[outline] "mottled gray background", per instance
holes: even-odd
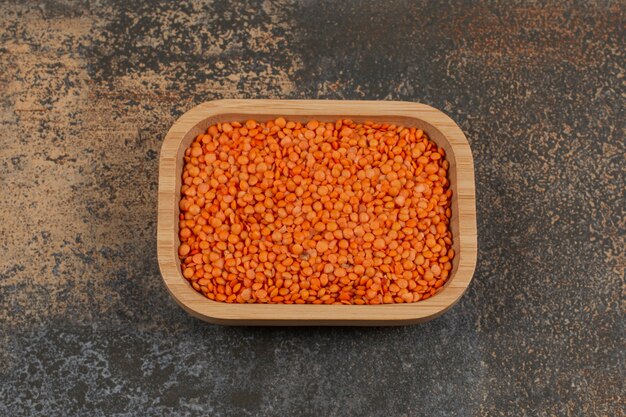
[[[415,1],[354,1],[144,2],[105,0],[88,2],[66,1],[1,1],[0,14],[0,416],[148,415],[275,416],[392,416],[555,415],[624,416],[625,177],[624,53],[626,4],[622,1],[529,2]],[[218,98],[285,98],[390,99],[423,102],[446,111],[465,130],[475,155],[480,252],[474,282],[459,304],[441,318],[424,325],[396,328],[229,328],[205,324],[188,316],[170,299],[160,279],[156,256],[157,159],[162,138],[175,119],[194,104]]]

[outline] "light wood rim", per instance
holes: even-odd
[[[424,104],[390,101],[271,100],[218,100],[200,104],[182,115],[174,124],[166,135],[160,152],[159,177],[157,243],[159,265],[165,285],[176,302],[192,315],[206,321],[224,324],[265,325],[380,325],[405,324],[427,321],[443,313],[458,301],[471,282],[476,263],[477,247],[474,172],[472,154],[465,135],[452,119],[440,111]],[[423,128],[429,136],[446,149],[451,168],[450,173],[454,177],[453,216],[458,225],[458,232],[453,236],[457,252],[452,273],[443,290],[429,299],[415,303],[368,306],[321,305],[233,304],[212,301],[195,291],[181,274],[177,252],[177,225],[180,172],[183,152],[190,140],[207,127],[209,121],[244,120],[250,118],[265,120],[282,115],[305,121],[310,117],[329,120],[341,117],[348,117],[354,120],[377,120],[393,122],[397,120]]]

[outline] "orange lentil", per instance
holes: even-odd
[[[240,303],[381,304],[415,302],[434,296],[446,283],[454,262],[453,237],[449,228],[452,194],[447,176],[449,165],[444,152],[422,131],[384,123],[360,123],[344,120],[326,124],[313,119],[303,124],[279,117],[266,123],[251,120],[213,125],[195,139],[185,153],[181,188],[178,253],[183,275],[195,289],[211,300]]]
[[[374,240],[373,245],[376,249],[381,250],[385,247],[385,243],[384,239],[380,238],[378,238]]]

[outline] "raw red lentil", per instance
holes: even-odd
[[[422,130],[385,123],[356,123],[350,120],[338,120],[333,123],[310,120],[305,124],[280,118],[260,123],[253,120],[212,125],[192,143],[185,153],[181,190],[178,251],[183,275],[195,289],[212,300],[232,303],[337,304],[371,304],[416,302],[430,297],[439,291],[449,277],[454,253],[449,225],[451,195],[447,173],[449,166],[444,150],[428,139]]]

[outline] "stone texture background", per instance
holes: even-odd
[[[624,49],[626,6],[623,1],[340,1],[146,2],[103,0],[93,2],[63,1],[5,1],[0,4],[0,344],[0,416],[144,415],[279,416],[388,416],[557,415],[624,416],[624,329],[626,178]],[[465,130],[475,155],[480,252],[474,283],[458,305],[442,317],[425,325],[395,328],[233,328],[209,325],[191,318],[173,303],[161,282],[156,257],[157,160],[161,141],[174,119],[198,102],[220,98],[285,98],[390,99],[424,102],[447,112]]]

